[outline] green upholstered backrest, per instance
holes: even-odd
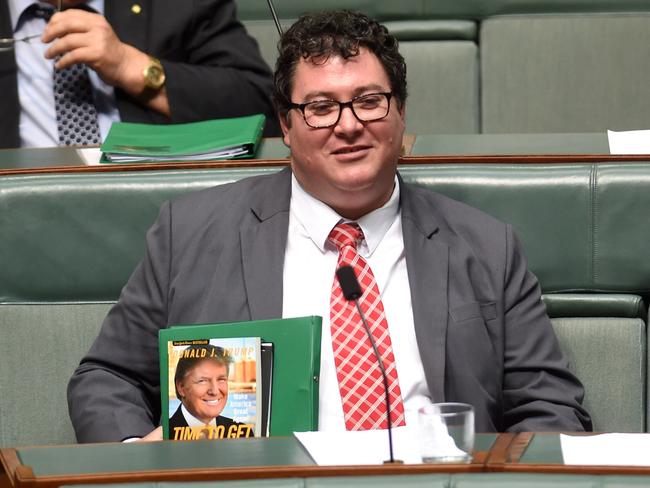
[[[66,389],[69,378],[97,335],[99,327],[111,304],[107,303],[26,303],[0,304],[0,447],[9,447],[48,444],[67,444],[76,442],[67,411]]]
[[[400,170],[405,180],[432,189],[479,208],[513,225],[525,245],[531,269],[537,274],[545,293],[579,290],[618,292],[642,295],[650,291],[650,262],[647,258],[647,244],[650,240],[650,226],[644,225],[650,205],[650,163],[615,164],[501,165],[403,165]],[[89,301],[114,300],[143,253],[145,232],[154,220],[162,202],[179,194],[277,169],[217,169],[88,174],[59,174],[9,177],[0,179],[0,263],[0,302],[25,301]]]
[[[81,301],[114,300],[143,254],[145,233],[155,219],[163,201],[190,191],[236,180],[246,176],[275,170],[235,170],[220,171],[150,171],[133,173],[65,174],[9,177],[0,179],[0,263],[0,302],[31,301]]]
[[[503,165],[495,164],[468,164],[425,166],[414,166],[401,169],[405,179],[432,189],[479,208],[513,225],[524,244],[529,260],[530,267],[537,275],[545,292],[574,291],[578,290],[645,293],[650,289],[650,263],[646,258],[646,243],[650,236],[650,226],[638,225],[646,220],[647,208],[650,208],[650,193],[645,189],[650,183],[650,164],[614,164]]]
[[[408,95],[406,107],[406,132],[413,134],[459,134],[479,132],[479,85],[478,48],[474,40],[435,40],[400,41],[400,50],[407,64],[407,77]]]
[[[650,85],[646,82],[650,74],[650,60],[646,46],[650,45],[650,12],[637,13],[539,15],[490,17],[482,21],[480,30],[481,74],[481,131],[487,133],[540,132],[594,132],[608,129],[621,130],[647,128],[650,118]]]

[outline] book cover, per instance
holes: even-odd
[[[270,421],[260,429],[260,435],[268,431],[269,436],[283,436],[292,435],[294,431],[309,431],[318,429],[318,400],[320,365],[321,316],[310,316],[296,318],[263,320],[215,324],[186,325],[180,324],[159,331],[159,340],[161,385],[168,385],[170,374],[167,351],[167,341],[193,340],[199,338],[233,338],[252,337],[259,338],[261,343],[272,343],[271,372],[262,369],[262,376],[269,376],[272,384],[260,387],[270,396],[270,402],[261,409],[270,413]],[[169,388],[162,387],[161,398],[164,413],[168,404]],[[163,414],[162,422],[165,438],[169,438],[169,417]],[[262,352],[262,362],[269,362],[267,351],[266,361]]]
[[[102,156],[101,163],[166,162],[173,161],[203,161],[219,159],[229,159],[250,158],[254,156],[262,136],[265,120],[263,113],[251,116],[178,124],[152,124],[121,122],[113,123],[105,140],[101,147]]]
[[[225,338],[210,338],[205,337],[188,340],[171,340],[166,342],[167,368],[167,402],[163,406],[163,415],[167,417],[167,430],[166,439],[177,440],[220,439],[260,436],[262,429],[261,345],[259,337]]]

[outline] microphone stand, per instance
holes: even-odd
[[[359,299],[362,293],[361,288],[353,269],[349,266],[342,266],[336,272],[336,274],[344,296],[349,301],[354,301],[358,312],[361,318],[363,326],[371,344],[382,376],[385,392],[385,400],[387,412],[387,421],[390,459],[384,462],[384,464],[403,464],[403,460],[395,460],[393,452],[392,423],[387,374],[375,340],[368,324],[364,313],[359,304]]]
[[[369,338],[375,355],[377,359],[378,365],[382,374],[383,382],[385,390],[385,400],[387,411],[387,425],[389,441],[389,452],[390,458],[383,464],[403,464],[403,460],[395,460],[393,450],[392,427],[391,409],[390,406],[388,381],[385,367],[381,358],[375,341],[365,317],[365,316],[359,304],[358,297],[354,302],[361,318],[365,330]]]
[[[281,38],[283,34],[283,32],[275,10],[272,0],[267,0],[268,5],[273,19],[279,34]]]

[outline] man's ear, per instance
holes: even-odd
[[[281,129],[283,133],[283,141],[286,146],[290,148],[291,147],[290,140],[289,130],[291,125],[290,116],[290,112],[283,113],[285,114],[278,113],[278,121],[279,119]]]

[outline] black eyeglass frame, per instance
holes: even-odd
[[[341,115],[344,108],[348,107],[357,120],[363,123],[366,122],[372,122],[384,119],[390,113],[391,100],[394,95],[393,91],[387,92],[375,92],[357,96],[346,102],[341,102],[337,100],[329,99],[324,99],[307,102],[301,104],[291,103],[288,105],[289,109],[298,109],[301,113],[305,122],[309,127],[317,129],[322,128],[331,128],[339,123]],[[311,104],[329,102],[337,103],[339,108],[338,115],[335,121],[332,124],[315,126],[310,124],[307,120],[305,113],[305,108]],[[353,104],[362,98],[377,95],[381,95],[385,97],[387,101],[387,106],[386,113],[381,117],[365,120],[359,117],[357,113],[355,112]]]

